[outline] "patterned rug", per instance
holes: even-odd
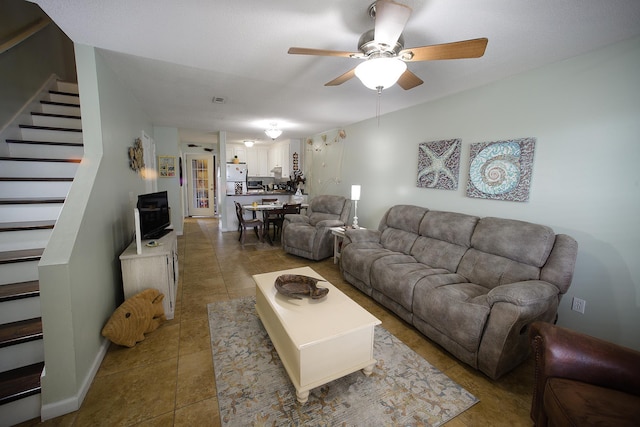
[[[222,426],[335,426],[439,426],[466,410],[478,402],[476,398],[427,362],[382,327],[377,325],[375,332],[374,356],[378,361],[371,376],[367,377],[360,371],[311,390],[308,401],[304,405],[297,402],[295,390],[255,310],[255,298],[251,297],[209,304],[208,309],[215,376]]]

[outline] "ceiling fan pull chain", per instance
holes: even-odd
[[[380,111],[381,95],[383,88],[382,86],[378,86],[377,89],[377,93],[376,112],[376,116],[378,128],[379,128],[380,118]]]

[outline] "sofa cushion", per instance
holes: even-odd
[[[490,308],[486,300],[488,289],[473,283],[457,283],[431,288],[424,286],[416,286],[414,292],[413,315],[423,320],[470,352],[474,353],[478,350],[486,321],[490,312]]]
[[[410,253],[417,261],[432,268],[441,268],[453,272],[457,270],[459,263],[468,248],[444,241],[427,237],[419,236],[413,245]]]
[[[548,418],[553,421],[553,425],[580,426],[594,425],[623,427],[628,426],[636,426],[640,417],[640,396],[634,395],[608,388],[562,378],[551,378],[546,382],[543,405]]]
[[[426,213],[420,225],[419,235],[429,237],[467,248],[471,246],[471,238],[479,218],[475,216],[452,212],[436,211],[433,210]]]
[[[320,195],[312,199],[309,204],[309,223],[314,226],[319,222],[325,220],[339,220],[348,200],[343,197],[330,195]]]
[[[344,248],[341,254],[341,267],[351,275],[368,286],[371,286],[371,267],[374,261],[378,259],[396,253],[384,248],[380,245],[372,242],[352,242]]]
[[[413,245],[418,237],[418,235],[404,230],[389,227],[382,231],[381,236],[381,243],[383,247],[391,251],[407,254],[410,254]]]
[[[468,281],[481,285],[488,288],[493,288],[497,286],[514,282],[539,279],[540,269],[536,267],[518,262],[507,258],[482,252],[475,249],[469,249],[465,254],[456,272],[469,279]]]
[[[555,240],[555,234],[551,228],[541,225],[521,221],[499,218],[487,217],[481,219],[476,226],[471,239],[471,246],[480,251],[508,258],[515,261],[541,268],[545,263],[553,247]]]
[[[418,235],[421,222],[428,209],[422,207],[407,205],[396,205],[389,209],[381,221],[379,228],[380,231],[387,227],[391,227],[399,230],[403,230]]]
[[[372,264],[371,277],[371,286],[399,304],[408,311],[412,311],[414,287],[416,283],[426,276],[437,274],[445,274],[450,273],[446,270],[442,269],[433,269],[428,266],[418,262],[410,256],[402,254],[396,254],[380,258]]]

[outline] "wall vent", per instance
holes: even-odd
[[[219,97],[215,96],[212,98],[212,102],[215,104],[223,104],[227,101],[226,100],[224,97]]]

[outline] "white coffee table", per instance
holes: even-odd
[[[276,291],[274,284],[276,278],[283,274],[298,274],[325,280],[309,267],[293,269],[255,275],[253,277],[256,283],[256,310],[275,347],[296,390],[298,402],[304,403],[308,400],[309,390],[361,369],[366,376],[370,375],[376,362],[373,357],[374,327],[382,323],[338,289],[328,282],[319,282],[317,286],[329,288],[329,294],[324,298],[316,301],[306,297],[299,300],[283,296]]]

